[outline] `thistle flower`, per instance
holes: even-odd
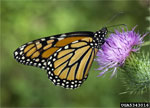
[[[137,52],[140,48],[140,47],[143,42],[143,38],[147,35],[145,34],[141,36],[141,34],[137,33],[134,31],[136,27],[135,27],[130,31],[124,31],[124,29],[122,29],[122,32],[120,32],[117,30],[115,30],[115,33],[110,34],[109,38],[106,39],[104,44],[103,44],[101,48],[98,52],[97,54],[98,58],[96,60],[100,66],[97,70],[101,70],[102,71],[99,76],[100,76],[109,71],[112,71],[112,75],[111,77],[115,75],[116,72],[118,67],[122,66],[127,58],[131,53],[132,52]]]

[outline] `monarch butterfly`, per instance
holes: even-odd
[[[105,27],[100,30],[96,32],[83,31],[79,32],[73,32],[56,35],[42,38],[35,40],[34,40],[23,45],[14,51],[14,58],[19,62],[25,65],[29,65],[38,67],[47,70],[48,77],[53,83],[53,84],[61,86],[65,88],[75,89],[76,88],[80,86],[87,79],[89,70],[93,61],[94,58],[98,50],[105,41],[104,42],[105,35],[106,35],[108,31],[106,27]]]

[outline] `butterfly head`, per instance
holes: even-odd
[[[106,35],[108,31],[107,28],[108,27],[103,27],[103,28],[99,30],[101,32],[105,34]]]

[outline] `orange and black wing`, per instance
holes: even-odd
[[[49,52],[49,49],[53,47],[56,40],[57,39],[51,39],[51,37],[47,37],[45,38],[44,38],[32,41],[27,43],[23,45],[17,49],[15,50],[14,54],[14,58],[19,62],[25,65],[29,65],[39,67],[45,69],[47,64],[46,65],[47,61],[47,60],[50,54],[51,55],[52,53],[53,52]],[[49,54],[45,54],[48,52]]]
[[[51,81],[56,85],[58,85],[62,86],[66,88],[76,88],[81,85],[86,78],[87,78],[89,70],[95,55],[97,49],[91,46],[91,44],[93,41],[93,32],[71,32],[73,33],[69,33],[47,37],[32,41],[23,45],[17,49],[14,53],[14,56],[17,61],[23,64],[28,65],[39,67],[47,70],[48,76]]]
[[[60,47],[54,54],[50,56],[47,62],[47,71],[49,79],[56,85],[59,85],[65,88],[69,88],[73,89],[79,87],[88,76],[88,73],[94,58],[97,51],[97,49],[96,48],[92,48],[92,46],[90,46],[90,42],[92,42],[92,38],[88,37],[79,37],[76,40],[65,43],[68,40],[73,40],[71,39],[75,37],[70,37],[58,42],[54,48]],[[63,42],[64,44],[61,43]],[[64,46],[61,46],[62,45]]]

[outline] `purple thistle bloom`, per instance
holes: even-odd
[[[143,38],[147,35],[145,34],[142,36],[134,31],[136,27],[135,27],[130,31],[124,31],[124,29],[122,29],[122,32],[120,32],[117,30],[115,30],[115,33],[110,34],[109,38],[106,39],[104,44],[103,44],[101,48],[98,52],[97,54],[98,58],[96,60],[100,66],[101,67],[96,70],[100,70],[102,71],[99,76],[103,75],[105,73],[110,70],[112,71],[112,73],[111,77],[115,75],[117,68],[118,67],[123,65],[126,59],[130,54],[131,52],[135,52],[139,50],[141,48],[139,47],[135,48],[135,46],[140,46],[143,42]]]

